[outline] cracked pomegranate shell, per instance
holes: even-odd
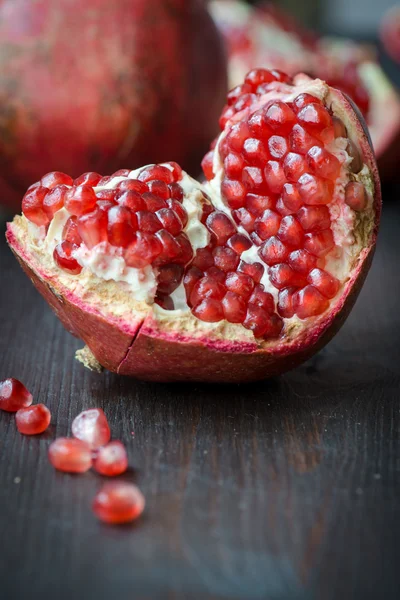
[[[8,225],[7,239],[20,264],[68,330],[87,344],[76,356],[89,368],[105,368],[118,373],[156,381],[191,380],[195,381],[238,382],[256,380],[276,375],[302,363],[327,343],[343,323],[359,293],[373,257],[381,207],[380,183],[368,132],[360,114],[347,97],[320,80],[300,74],[292,78],[279,71],[257,70],[248,73],[243,84],[230,92],[220,120],[221,132],[202,162],[207,181],[204,185],[191,178],[174,162],[149,165],[133,171],[123,170],[100,179],[88,173],[68,183],[62,173],[47,174],[23,196],[21,215]]]

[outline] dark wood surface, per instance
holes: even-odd
[[[0,413],[0,597],[5,600],[32,598],[53,599],[271,599],[294,600],[400,598],[400,315],[400,210],[395,195],[386,205],[376,258],[358,302],[346,324],[330,345],[310,362],[279,378],[248,386],[167,385],[151,384],[87,371],[74,360],[74,352],[82,344],[67,334],[17,265],[2,238],[0,242],[1,285],[0,290],[0,379],[13,375],[26,383],[36,399],[49,405],[53,416],[51,431],[34,439],[17,434],[12,415]],[[139,522],[124,529],[100,525],[91,514],[90,503],[102,479],[92,472],[80,477],[56,473],[47,462],[47,448],[53,437],[68,434],[73,417],[84,408],[102,406],[111,421],[113,435],[127,443],[132,469],[128,477],[138,483],[147,497],[147,511]]]

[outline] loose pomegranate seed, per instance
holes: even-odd
[[[300,224],[293,215],[283,217],[279,229],[277,233],[277,237],[283,242],[295,248],[299,247],[302,244],[304,236],[304,231]]]
[[[287,181],[284,173],[282,165],[277,161],[268,161],[265,167],[264,174],[266,182],[269,188],[272,193],[281,193],[283,186]]]
[[[111,524],[125,524],[133,521],[141,515],[145,506],[145,501],[144,497],[138,488],[133,484],[122,482],[113,482],[105,484],[95,497],[92,508],[97,518],[106,523]]]
[[[182,202],[184,196],[182,187],[177,183],[174,182],[174,183],[168,185],[170,192],[170,196],[172,200],[175,200],[179,202]]]
[[[221,270],[225,272],[234,271],[237,267],[239,263],[239,257],[235,251],[230,248],[224,247],[216,247],[213,251],[214,262],[217,267]]]
[[[47,187],[41,186],[40,185],[26,192],[22,201],[22,211],[25,217],[30,221],[39,226],[46,226],[49,224],[50,220],[49,216],[43,206],[45,197],[49,191]]]
[[[270,267],[269,271],[270,281],[277,289],[281,289],[292,286],[295,287],[302,287],[306,284],[306,280],[298,273],[293,270],[288,264],[282,263]]]
[[[216,244],[221,246],[225,244],[230,237],[236,233],[236,229],[234,225],[227,215],[223,213],[218,211],[214,211],[208,216],[206,221],[206,225],[210,232],[214,234],[216,239]]]
[[[333,190],[333,183],[325,179],[322,179],[317,176],[306,173],[299,178],[297,185],[300,195],[306,205],[322,205],[327,204],[332,200]]]
[[[128,456],[124,445],[118,441],[113,441],[102,447],[98,450],[93,462],[93,468],[102,475],[109,476],[117,476],[125,472],[128,467]]]
[[[325,229],[329,229],[331,224],[330,217],[329,209],[325,206],[307,206],[302,208],[297,212],[297,217],[301,225],[306,232],[314,232],[321,231]]]
[[[158,283],[157,292],[164,295],[168,295],[172,293],[179,285],[182,280],[184,270],[182,266],[177,264],[172,264],[168,265],[164,265],[159,268],[158,279]]]
[[[82,270],[82,266],[78,262],[72,255],[72,253],[77,247],[76,245],[66,240],[60,243],[54,248],[53,255],[54,260],[60,268],[67,271],[72,274],[79,274]]]
[[[318,268],[314,268],[309,274],[306,280],[321,292],[325,297],[330,299],[334,297],[339,290],[340,282],[334,277],[327,272]]]
[[[242,84],[237,86],[230,90],[228,94],[227,95],[227,102],[228,106],[229,106],[237,102],[238,99],[243,95],[249,93],[253,91],[253,86],[248,84],[245,80],[245,83]]]
[[[347,205],[351,208],[356,211],[361,211],[365,209],[367,204],[367,197],[364,185],[360,183],[356,182],[351,182],[346,185],[345,192],[345,201]]]
[[[295,312],[293,304],[293,299],[296,292],[296,288],[291,288],[289,287],[284,289],[280,290],[278,298],[278,302],[277,307],[279,315],[285,318],[292,318]]]
[[[90,185],[84,184],[83,185],[75,186],[67,190],[64,200],[65,207],[72,215],[79,216],[89,213],[95,209],[97,200],[94,190]]]
[[[148,192],[148,188],[145,182],[133,179],[127,179],[118,183],[115,189],[122,192],[129,191],[133,191],[139,193],[137,194],[142,194]]]
[[[296,271],[301,274],[306,275],[312,269],[316,266],[317,262],[317,258],[304,249],[299,249],[290,253],[288,260],[288,264]]]
[[[73,184],[74,186],[78,186],[87,185],[92,187],[98,185],[102,179],[101,175],[95,172],[87,172],[85,173],[84,173],[76,179],[74,180]]]
[[[69,186],[73,185],[73,179],[68,175],[64,173],[55,171],[46,174],[41,178],[40,183],[41,185],[50,189],[57,187],[55,186],[65,185]]]
[[[107,241],[108,237],[107,228],[108,230],[108,221],[107,214],[99,208],[97,208],[92,212],[79,216],[77,220],[77,226],[78,232],[82,240],[88,249],[91,249],[101,242]]]
[[[164,181],[154,180],[147,183],[148,190],[153,194],[164,200],[166,200],[170,198],[170,191],[168,186]]]
[[[19,409],[16,415],[16,424],[19,432],[25,435],[35,435],[43,433],[49,426],[51,419],[51,414],[48,408],[43,403]]]
[[[70,217],[65,224],[63,230],[62,235],[62,239],[69,242],[79,247],[82,242],[82,240],[79,234],[77,226],[77,217]]]
[[[266,241],[260,249],[259,253],[261,257],[267,265],[272,266],[281,262],[285,262],[288,257],[289,253],[288,247],[283,244],[277,237],[273,236]]]
[[[296,116],[290,107],[282,101],[276,101],[268,107],[265,113],[265,121],[269,128],[274,131],[278,131],[282,134],[289,134],[294,124],[295,124]]]
[[[248,275],[253,279],[255,283],[259,283],[264,273],[264,266],[259,263],[254,263],[250,264],[245,262],[246,261],[241,261],[238,270]]]
[[[231,180],[224,178],[221,185],[221,192],[223,196],[227,201],[229,205],[232,209],[241,208],[244,204],[245,198],[247,190],[244,184],[239,181]]]
[[[243,252],[247,250],[251,247],[251,243],[249,239],[245,235],[241,234],[235,234],[230,238],[228,240],[227,245],[231,248],[240,256]]]
[[[307,105],[299,111],[297,118],[299,122],[310,134],[314,135],[319,133],[327,127],[332,126],[332,120],[326,108],[319,103],[312,103]]]
[[[138,180],[146,183],[152,180],[160,180],[166,183],[174,183],[175,179],[173,171],[166,167],[161,165],[154,165],[145,168],[140,172],[138,176]]]
[[[157,256],[162,252],[162,243],[153,235],[139,231],[134,234],[132,243],[128,247],[125,252],[125,261],[128,266],[136,268],[143,268],[152,263]]]
[[[70,438],[57,438],[50,446],[48,451],[50,463],[58,470],[71,473],[83,473],[89,470],[92,465],[92,452],[90,446],[86,443],[78,439]]]
[[[304,319],[321,314],[328,308],[329,302],[313,285],[308,285],[295,294],[293,300],[293,304],[296,314],[300,319]]]
[[[134,228],[137,223],[136,216],[131,213],[127,208],[120,206],[113,206],[108,212],[108,239],[111,245],[125,248],[132,242],[133,238]]]
[[[96,449],[108,443],[110,439],[110,430],[107,419],[102,409],[96,408],[86,410],[79,414],[74,420],[72,424],[72,433],[74,437],[88,444],[92,449]]]
[[[33,401],[33,397],[23,384],[18,380],[14,378],[9,378],[0,382],[0,409],[9,412],[16,412],[23,408],[29,407]]]
[[[204,157],[201,163],[202,168],[205,176],[208,181],[212,180],[214,177],[213,167],[214,155],[214,151],[210,150]]]
[[[305,155],[310,149],[312,147],[320,145],[320,143],[316,138],[311,135],[302,127],[297,123],[293,128],[289,136],[290,150],[301,155]]]
[[[278,232],[280,226],[281,220],[281,216],[275,212],[267,208],[261,216],[255,221],[254,228],[255,231],[261,239],[261,240],[265,240],[274,235]]]
[[[224,317],[228,322],[235,323],[242,323],[246,316],[247,309],[245,299],[241,296],[229,290],[225,295],[222,301],[222,306]]]
[[[304,245],[305,249],[316,256],[321,257],[326,255],[334,246],[334,242],[333,235],[331,230],[326,230],[316,233],[309,233],[305,235],[305,240]]]
[[[255,288],[249,299],[249,304],[251,304],[259,307],[266,311],[269,315],[273,313],[275,308],[273,295],[268,292],[265,292],[263,284],[258,284]]]
[[[338,159],[332,154],[323,148],[314,145],[307,153],[307,161],[309,166],[315,174],[321,177],[334,180],[339,176],[341,165]]]

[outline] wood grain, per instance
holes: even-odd
[[[37,400],[47,403],[54,417],[50,432],[31,440],[16,433],[13,417],[0,413],[0,596],[6,600],[30,598],[55,599],[236,599],[330,600],[382,598],[397,599],[400,594],[399,548],[400,496],[399,334],[400,330],[400,208],[386,205],[376,259],[363,291],[349,320],[333,342],[310,362],[283,377],[248,386],[167,385],[142,383],[105,373],[100,375],[84,370],[72,357],[81,343],[67,334],[25,277],[4,242],[0,242],[1,285],[0,290],[0,378],[14,376],[25,382]],[[110,419],[113,434],[127,444],[133,469],[127,476],[138,483],[147,497],[147,510],[142,520],[129,528],[112,528],[100,525],[91,514],[90,503],[102,480],[98,475],[72,476],[55,473],[47,461],[47,447],[55,435],[68,435],[73,417],[82,409],[101,405]]]

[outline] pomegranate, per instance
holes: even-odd
[[[139,489],[134,484],[123,482],[110,482],[105,484],[96,496],[93,502],[93,511],[98,518],[102,521],[109,524],[123,524],[131,522],[138,518],[143,512],[145,505],[145,500],[143,495]]]
[[[32,395],[20,381],[14,378],[10,378],[0,382],[0,409],[9,412],[16,412],[23,408],[29,407],[33,401]]]
[[[37,405],[21,408],[16,414],[16,424],[19,432],[26,435],[36,435],[44,432],[49,427],[51,419],[51,414],[48,408],[43,404],[37,404]]]
[[[42,218],[43,186],[28,190],[22,204],[23,214],[8,225],[7,240],[22,266],[69,331],[84,340],[87,347],[78,353],[79,360],[92,369],[102,366],[119,373],[153,380],[244,381],[264,378],[297,366],[324,345],[342,324],[355,301],[372,260],[381,208],[380,185],[374,156],[365,124],[347,97],[324,82],[299,74],[292,79],[280,71],[252,70],[240,87],[229,94],[220,120],[221,132],[203,162],[208,181],[204,186],[187,175],[176,163],[155,164],[101,179],[85,197],[75,191],[83,184],[68,186],[63,205],[50,220]],[[67,240],[73,245],[68,261],[59,261],[53,250]],[[66,198],[76,198],[71,205]]]
[[[2,134],[0,138],[0,201],[16,209],[22,192],[45,172],[58,169],[77,177],[83,171],[111,171],[127,164],[137,166],[153,160],[175,159],[188,169],[197,169],[199,160],[217,129],[217,122],[226,91],[226,67],[223,44],[202,0],[92,0],[43,0],[39,2],[4,0],[0,7],[0,54],[1,58],[0,97]],[[53,184],[46,182],[41,185],[51,188]]]
[[[255,66],[274,67],[293,74],[303,70],[326,81],[332,86],[344,92],[357,104],[368,124],[381,175],[389,176],[394,173],[400,151],[400,99],[378,63],[373,49],[349,40],[323,37],[319,37],[302,29],[294,19],[277,9],[276,5],[268,2],[259,3],[256,7],[251,7],[239,0],[211,0],[209,6],[211,14],[226,40],[229,59],[229,77],[231,86],[238,86],[247,71]],[[394,36],[390,33],[396,29],[395,20],[392,15],[391,28],[387,26],[388,21],[381,27],[388,45]]]

